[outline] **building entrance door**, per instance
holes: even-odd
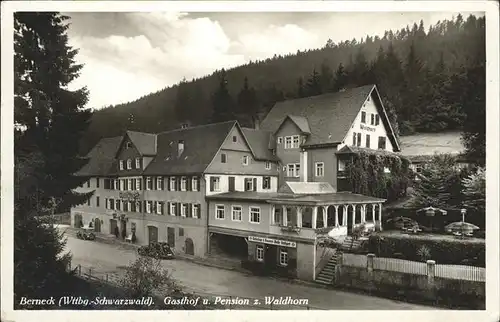
[[[277,246],[273,245],[266,245],[268,244],[264,245],[265,250],[264,261],[265,267],[271,270],[272,270],[276,267],[277,259]]]
[[[117,220],[113,219],[110,219],[110,234],[113,234],[114,236],[117,226]]]
[[[148,240],[149,244],[156,243],[158,242],[158,228],[154,226],[148,226]]]
[[[94,231],[98,233],[102,232],[101,231],[101,223],[99,218],[95,218],[94,221]]]
[[[175,228],[171,227],[167,227],[167,241],[169,246],[173,248],[175,248]]]

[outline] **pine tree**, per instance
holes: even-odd
[[[87,128],[91,113],[85,106],[88,94],[86,88],[73,91],[68,89],[68,84],[78,77],[82,66],[75,63],[75,57],[78,51],[68,46],[67,25],[68,17],[57,13],[48,12],[40,13],[18,12],[14,16],[14,68],[15,86],[14,90],[15,132],[14,136],[15,152],[14,235],[14,293],[17,300],[22,296],[30,298],[47,298],[67,293],[68,276],[66,270],[70,255],[62,255],[65,243],[56,228],[43,226],[38,215],[48,215],[61,211],[67,211],[71,206],[85,202],[93,193],[79,194],[71,191],[87,179],[72,175],[88,161],[78,157],[79,144],[83,133]]]
[[[177,87],[177,91],[174,105],[175,113],[177,120],[182,123],[188,120],[193,115],[190,106],[190,99],[188,83],[184,77]]]
[[[303,78],[301,77],[300,76],[297,82],[297,96],[298,98],[302,98],[307,96],[306,93],[305,87],[303,82]]]
[[[310,96],[314,96],[319,95],[322,93],[321,82],[320,74],[315,70],[317,69],[313,69],[313,71],[311,75],[307,81],[305,87],[305,96],[309,97]]]
[[[234,104],[233,100],[229,93],[227,86],[228,85],[226,73],[223,68],[219,73],[219,85],[215,92],[213,93],[212,98],[213,111],[212,118],[213,123],[226,121],[235,119],[235,115]]]
[[[346,87],[348,83],[348,75],[344,68],[343,64],[341,63],[340,63],[335,73],[333,89],[334,92],[337,92]]]
[[[254,127],[256,122],[258,121],[258,117],[259,109],[257,98],[254,87],[249,87],[247,76],[245,77],[243,87],[240,91],[238,95],[238,110],[239,118],[248,118],[249,120],[250,126]]]

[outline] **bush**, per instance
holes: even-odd
[[[431,259],[436,261],[437,264],[471,265],[472,266],[485,267],[485,241],[460,240],[428,238],[420,236],[411,237],[402,235],[386,236],[374,235],[369,238],[367,247],[370,253],[374,253],[378,257],[394,257],[395,252],[402,255],[398,258],[414,261],[421,261],[430,253]],[[426,248],[425,253],[421,250],[424,246]]]

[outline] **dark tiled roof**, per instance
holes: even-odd
[[[268,131],[252,129],[248,128],[242,128],[243,135],[244,135],[256,159],[259,160],[278,161],[277,156],[273,155],[272,150],[270,149],[274,148],[274,141],[272,133]]]
[[[137,149],[141,155],[151,156],[156,155],[157,149],[156,138],[156,134],[146,133],[143,132],[127,131],[128,136]]]
[[[111,169],[113,165],[115,160],[115,156],[121,143],[123,138],[120,136],[118,137],[104,138],[99,141],[96,145],[85,157],[88,158],[88,162],[74,175],[81,176],[97,176],[104,175],[108,174]]]
[[[157,134],[157,142],[158,150],[156,156],[146,168],[143,174],[150,175],[189,174],[202,173],[212,161],[231,129],[237,124],[235,120],[226,122],[211,124],[170,131]],[[178,141],[184,141],[184,152],[178,157]]]
[[[322,95],[279,102],[273,107],[264,120],[261,125],[262,129],[270,131],[274,133],[288,115],[292,115],[307,118],[311,134],[306,141],[306,145],[310,145],[334,143],[340,143],[344,138],[359,112],[363,104],[373,89],[375,85],[369,85],[351,89],[342,92],[330,93]]]
[[[288,118],[294,122],[300,130],[304,133],[310,134],[311,133],[309,125],[309,123],[306,117],[292,115],[288,115]]]

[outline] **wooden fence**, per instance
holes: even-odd
[[[436,277],[483,282],[487,281],[486,280],[485,268],[479,267],[460,265],[449,265],[437,264],[433,261],[428,261],[426,263],[390,258],[378,258],[373,255],[362,255],[350,254],[344,253],[342,256],[342,265],[346,266],[398,272],[416,275],[429,275],[431,274]],[[371,256],[372,259],[372,263],[368,258]]]

